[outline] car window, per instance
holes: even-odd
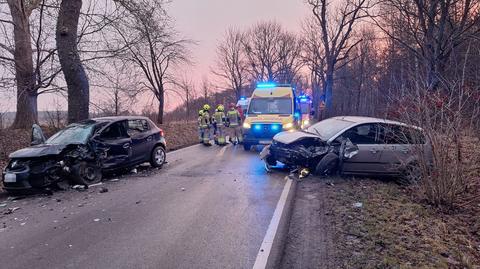
[[[421,144],[425,143],[425,137],[421,131],[410,127],[392,124],[382,124],[381,129],[381,139],[382,143],[389,144]]]
[[[112,124],[109,126],[101,133],[100,138],[110,140],[112,139],[127,138],[129,137],[127,132],[126,129],[126,121],[120,121],[122,122],[117,122]]]
[[[351,142],[355,144],[375,144],[379,143],[378,140],[378,134],[379,136],[377,124],[363,124],[351,128],[344,132],[341,136],[341,137],[350,139]]]
[[[64,129],[51,136],[45,143],[48,144],[82,144],[86,143],[88,139],[92,133],[92,131],[95,126],[94,124],[73,124],[68,126]]]
[[[149,126],[147,120],[139,119],[135,119],[137,120],[128,120],[128,129],[127,131],[130,136],[134,136],[147,131],[149,130]]]
[[[319,122],[313,125],[306,129],[307,132],[311,133],[316,134],[322,138],[323,140],[327,140],[334,136],[344,129],[354,124],[353,123],[353,122],[341,119],[333,118],[329,118],[331,119],[326,119]]]

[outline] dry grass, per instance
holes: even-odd
[[[480,204],[474,204],[466,205],[455,212],[446,213],[417,202],[409,189],[401,187],[394,183],[375,180],[352,180],[338,179],[328,195],[329,200],[334,201],[331,214],[333,224],[335,228],[335,242],[339,242],[336,251],[337,260],[342,261],[341,268],[480,268]],[[355,202],[363,202],[363,208],[352,207]]]

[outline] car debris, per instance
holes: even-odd
[[[1,205],[0,203],[0,207],[6,207],[8,205],[6,203],[2,203]]]
[[[67,179],[73,185],[90,185],[99,183],[102,179],[102,175],[104,171],[124,170],[134,167],[132,172],[137,173],[135,166],[147,162],[155,168],[161,167],[166,161],[166,144],[163,132],[149,119],[145,117],[129,116],[127,117],[108,117],[91,119],[69,125],[46,140],[39,125],[32,125],[32,133],[31,146],[14,152],[9,155],[9,162],[2,175],[3,187],[7,192],[16,193],[23,190],[55,188],[58,183]]]
[[[9,209],[5,212],[4,211],[4,215],[6,215],[11,214],[20,209],[20,207],[15,207],[11,208],[7,208]]]
[[[108,188],[102,187],[99,192],[100,193],[105,193],[109,191]]]
[[[353,207],[356,208],[362,208],[363,207],[363,203],[359,202],[357,202],[353,204]]]

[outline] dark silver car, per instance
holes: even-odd
[[[345,116],[331,118],[321,121],[302,131],[280,133],[275,136],[271,145],[262,155],[268,164],[272,165],[279,161],[290,166],[300,166],[307,167],[320,174],[328,170],[339,169],[342,174],[366,174],[397,175],[403,173],[408,168],[418,163],[421,158],[431,159],[431,148],[421,128],[394,121],[368,117]],[[349,149],[348,144],[357,146],[353,149]]]

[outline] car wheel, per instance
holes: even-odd
[[[83,161],[73,166],[73,171],[72,175],[73,175],[72,179],[75,184],[84,185],[88,185],[95,184],[101,182],[102,178],[102,174],[101,170],[97,165]]]
[[[415,183],[419,181],[421,181],[420,180],[422,176],[422,172],[420,167],[418,163],[416,162],[412,162],[405,166],[404,170],[403,171],[401,179],[407,184]]]
[[[154,167],[158,168],[162,167],[166,160],[166,152],[164,148],[162,146],[158,145],[153,150],[151,154],[150,163],[152,167]]]
[[[320,160],[315,169],[315,174],[324,176],[325,175],[330,175],[334,173],[338,168],[339,158],[336,154],[332,153],[328,153]]]
[[[245,143],[244,142],[243,147],[245,151],[250,151],[251,149],[251,147],[252,145]]]

